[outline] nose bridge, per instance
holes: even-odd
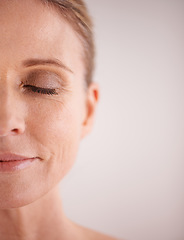
[[[9,84],[7,80],[2,81],[2,79],[0,79],[0,137],[9,135],[13,135],[23,133],[25,126],[24,122],[23,115],[20,110],[21,108],[21,102],[19,97],[15,90],[11,84]]]
[[[13,109],[15,104],[16,104],[15,100],[15,98],[13,102],[13,98],[12,93],[10,88],[8,87],[6,82],[1,82],[0,85],[0,120],[1,122],[5,120],[9,115],[9,117],[13,114],[12,109]]]

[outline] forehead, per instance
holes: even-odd
[[[64,18],[55,10],[47,5],[44,5],[40,0],[10,0],[4,1],[0,0],[0,5],[0,54],[1,62],[12,61],[18,62],[26,59],[27,58],[48,58],[52,57],[64,60],[66,64],[73,68],[78,68],[77,64],[81,64],[83,52],[81,43],[76,33],[70,24],[66,22]]]

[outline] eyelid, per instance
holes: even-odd
[[[50,88],[44,88],[38,87],[31,85],[25,85],[22,87],[34,93],[42,94],[47,95],[58,95],[57,90],[58,89]]]
[[[66,78],[64,75],[52,70],[47,69],[33,68],[35,69],[33,69],[27,73],[24,74],[23,78],[25,83],[29,83],[33,84],[40,83],[40,82],[44,84],[44,83],[48,83],[50,85],[45,87],[50,88],[55,88],[57,83],[62,87],[66,87],[67,83]],[[52,87],[52,82],[55,85],[53,86]],[[44,82],[41,82],[42,81]]]
[[[68,75],[56,72],[51,69],[41,68],[35,68],[35,67],[27,71],[23,72],[20,77],[21,81],[20,86],[29,85],[31,85],[39,88],[56,89],[58,93],[58,95],[62,94],[71,94],[72,92],[72,86],[70,80],[69,78],[68,80]],[[45,77],[45,81],[44,79]]]

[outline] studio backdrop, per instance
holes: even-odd
[[[96,70],[93,79],[100,84],[100,102],[97,109],[94,127],[90,135],[82,141],[76,162],[71,172],[64,180],[61,186],[61,194],[63,199],[65,212],[69,218],[83,225],[126,240],[184,240],[184,234],[184,0],[178,0],[87,0],[88,7],[94,20],[96,43]]]

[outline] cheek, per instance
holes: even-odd
[[[20,207],[30,203],[38,199],[50,191],[66,174],[70,169],[74,162],[78,150],[80,139],[81,118],[80,113],[76,107],[76,105],[71,103],[64,106],[63,104],[55,101],[48,101],[37,103],[39,104],[29,105],[27,116],[26,127],[24,138],[21,142],[25,147],[28,146],[28,148],[43,160],[37,162],[26,171],[22,171],[18,174],[13,174],[5,178],[4,176],[0,176],[0,182],[2,183],[0,186],[0,208]]]
[[[43,102],[39,104],[35,107],[29,109],[29,117],[28,115],[29,122],[27,123],[29,135],[31,136],[31,141],[36,149],[38,155],[43,161],[42,168],[43,172],[48,180],[48,175],[51,181],[54,181],[60,179],[66,174],[73,164],[78,150],[80,140],[81,120],[81,112],[77,111],[76,104],[77,103],[71,102],[67,104],[63,104],[57,101],[47,100],[43,105]]]

